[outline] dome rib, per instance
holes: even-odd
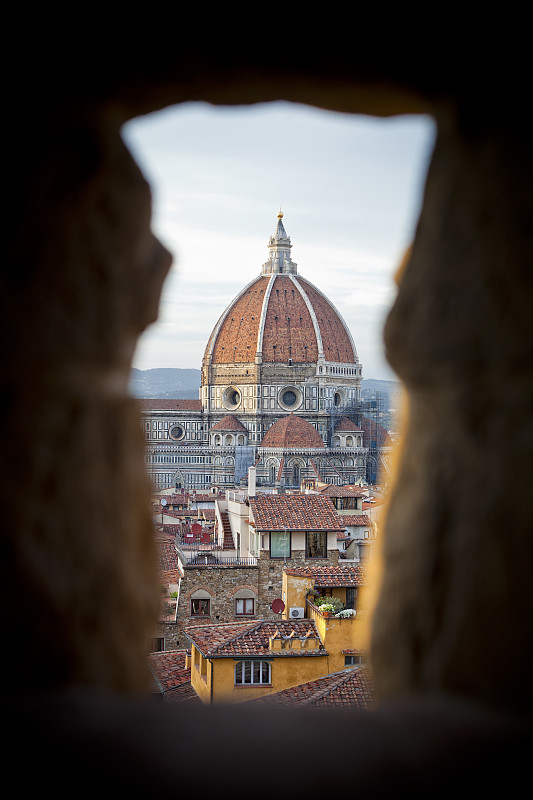
[[[314,284],[296,274],[296,264],[290,260],[290,241],[282,224],[280,211],[276,233],[269,241],[270,259],[263,267],[263,272],[246,286],[228,306],[217,322],[205,349],[204,364],[252,364],[257,363],[312,364],[321,361],[346,364],[359,364],[356,348],[348,327],[331,301]]]
[[[306,279],[298,275],[298,280],[302,283],[309,298],[316,315],[322,339],[325,361],[348,363],[356,363],[358,359],[354,341],[348,328],[342,317],[333,304],[319,289]]]

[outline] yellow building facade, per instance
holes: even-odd
[[[283,583],[285,595],[288,601],[278,621],[251,621],[237,624],[205,625],[187,628],[185,632],[191,644],[190,666],[192,686],[204,703],[238,703],[258,698],[309,682],[346,668],[352,658],[360,658],[366,650],[366,628],[363,608],[353,609],[351,616],[339,617],[322,613],[313,601],[316,583],[343,581],[349,586],[324,587],[324,591],[331,591],[331,597],[337,597],[344,602],[357,576],[347,573],[346,568],[330,568],[328,573],[320,577],[295,573],[304,571],[290,570],[284,572]],[[294,619],[287,618],[293,607],[306,609],[306,617]],[[302,603],[304,606],[292,606],[288,603]]]

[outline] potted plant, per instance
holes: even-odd
[[[345,609],[343,609],[339,611],[335,615],[335,617],[340,618],[351,618],[356,616],[356,613],[355,609],[349,608]]]
[[[339,598],[335,597],[318,597],[315,602],[320,611],[326,610],[333,614],[340,612],[344,607],[343,603]],[[323,608],[328,605],[327,609]]]
[[[319,607],[319,609],[323,616],[328,617],[329,617],[333,614],[335,610],[335,606],[331,603],[322,603]]]

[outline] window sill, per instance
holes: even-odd
[[[241,689],[262,688],[272,688],[272,684],[270,683],[254,683],[252,684],[234,684],[234,688],[237,689]]]

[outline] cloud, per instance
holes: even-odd
[[[123,136],[153,188],[153,229],[175,256],[175,262],[164,286],[159,321],[148,329],[139,342],[134,364],[141,369],[165,366],[199,368],[207,340],[222,311],[244,286],[260,273],[280,204],[285,214],[284,223],[293,245],[292,254],[300,273],[327,295],[350,326],[367,377],[391,377],[383,355],[382,324],[396,292],[392,277],[405,249],[413,237],[421,199],[423,180],[434,136],[433,124],[424,117],[404,117],[385,120],[331,113],[283,102],[246,108],[219,109],[202,104],[185,104],[128,123]]]

